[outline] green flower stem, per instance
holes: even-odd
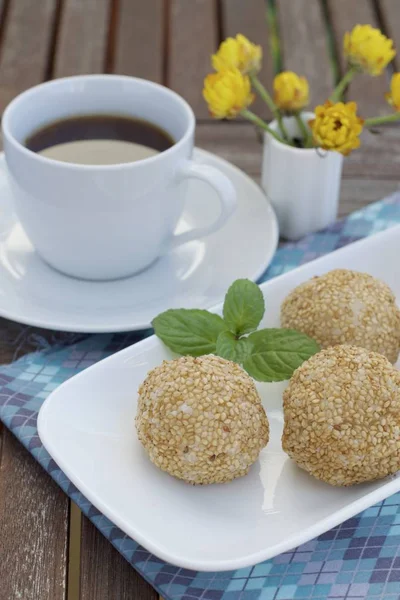
[[[358,71],[356,67],[351,66],[345,74],[334,90],[331,96],[330,95],[330,100],[335,103],[342,100],[342,97],[347,87],[354,77]]]
[[[290,138],[284,125],[281,113],[266,89],[255,74],[250,74],[250,79],[253,86],[264,101],[267,105],[273,114],[278,123],[279,128],[286,143],[290,143]]]
[[[397,112],[391,115],[366,119],[364,125],[366,127],[371,127],[388,123],[395,122],[399,120],[400,120],[400,112]]]
[[[240,114],[262,129],[266,131],[273,137],[278,141],[282,143],[287,144],[287,142],[282,138],[267,125],[264,121],[251,111],[247,109],[243,109]]]
[[[302,133],[302,134],[304,141],[304,148],[311,148],[312,146],[312,141],[311,132],[310,130],[304,122],[301,117],[299,112],[295,112],[294,115],[296,119],[296,121]]]

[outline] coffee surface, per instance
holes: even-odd
[[[27,148],[44,156],[60,161],[81,164],[98,165],[133,162],[147,158],[168,149],[173,145],[174,141],[166,131],[146,121],[117,115],[87,115],[61,120],[50,124],[33,133],[25,142]]]

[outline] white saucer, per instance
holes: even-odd
[[[45,264],[34,251],[20,224],[10,225],[10,192],[5,175],[0,173],[0,239],[0,316],[19,322],[57,330],[99,333],[146,329],[155,316],[168,308],[185,307],[207,308],[221,301],[229,285],[237,278],[245,277],[255,280],[262,274],[272,259],[278,240],[278,229],[274,212],[262,191],[247,175],[226,161],[210,153],[196,149],[195,157],[205,163],[216,166],[230,177],[238,193],[238,209],[226,226],[206,239],[186,244],[158,260],[152,267],[138,275],[126,279],[110,282],[87,282],[62,275]],[[192,180],[189,185],[189,196],[186,210],[178,227],[181,231],[215,220],[218,204],[214,193],[206,184]]]

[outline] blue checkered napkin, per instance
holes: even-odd
[[[95,509],[69,481],[44,449],[38,436],[36,424],[38,412],[43,401],[62,382],[101,359],[139,340],[151,332],[126,334],[81,336],[55,336],[55,346],[49,346],[42,338],[36,338],[38,351],[0,368],[0,418],[53,478],[138,572],[150,582],[166,600],[282,600],[301,599],[324,600],[400,600],[400,494],[395,495],[297,549],[250,568],[220,573],[201,573],[171,566],[151,554],[126,535]],[[400,192],[356,213],[323,232],[309,236],[300,242],[282,245],[261,281],[266,280],[358,239],[400,223]],[[32,330],[21,325],[21,333],[13,343],[17,352],[23,336],[32,338]]]

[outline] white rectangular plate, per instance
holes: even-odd
[[[138,387],[149,370],[172,356],[155,337],[151,337],[104,360],[64,383],[46,400],[40,412],[38,425],[40,437],[45,447],[68,477],[95,506],[125,532],[157,556],[176,565],[197,570],[230,570],[252,565],[288,550],[313,538],[379,501],[400,490],[400,476],[347,488],[335,488],[316,480],[296,467],[282,451],[280,442],[283,420],[281,401],[285,384],[260,384],[259,389],[271,425],[271,440],[248,475],[231,483],[200,487],[192,487],[165,474],[151,464],[137,440],[134,424]],[[400,252],[400,226],[346,247],[261,285],[267,304],[263,326],[279,326],[280,303],[294,287],[313,276],[341,267],[367,272],[387,282],[400,302],[400,281],[398,263]]]

